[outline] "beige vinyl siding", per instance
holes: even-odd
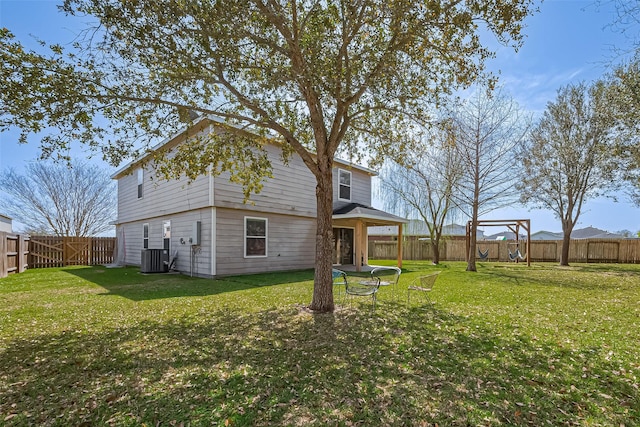
[[[194,276],[211,277],[211,249],[212,245],[211,236],[211,208],[204,208],[198,210],[121,224],[118,227],[117,234],[120,238],[123,229],[125,242],[125,264],[130,265],[141,265],[141,252],[143,244],[143,223],[149,223],[149,249],[163,249],[163,221],[171,221],[170,259],[177,252],[177,257],[176,269],[184,274],[193,274]],[[193,225],[194,221],[201,221],[201,245],[193,248],[188,241],[192,234]],[[179,239],[184,239],[184,245]],[[191,258],[194,262],[191,268]]]
[[[131,174],[122,176],[118,180],[118,223],[130,222],[146,218],[151,218],[170,215],[181,212],[210,206],[209,188],[210,182],[209,177],[203,175],[190,183],[186,178],[168,181],[154,177],[152,171],[144,170],[143,198],[137,199],[137,171]]]
[[[273,167],[273,178],[265,178],[262,192],[256,195],[252,194],[249,203],[243,203],[242,186],[229,182],[228,173],[214,179],[214,194],[215,206],[227,208],[237,209],[316,217],[315,178],[308,169],[299,156],[295,155],[291,158],[288,164],[284,164],[281,158],[281,151],[279,147],[271,145],[266,147]]]
[[[126,265],[141,265],[141,251],[143,247],[143,225],[144,221],[128,224],[121,224],[117,226],[116,234],[119,239],[124,239],[124,255],[120,255]],[[153,227],[149,223],[149,229],[150,233],[149,238],[149,248],[156,247],[152,245],[152,241]]]
[[[363,172],[354,169],[350,172],[352,172],[352,203],[360,203],[371,207],[371,176]]]
[[[352,203],[359,203],[364,205],[371,206],[371,176],[365,172],[354,168],[350,168],[346,166],[342,167],[338,166],[333,169],[333,192],[334,208],[343,206]],[[351,172],[351,201],[339,200],[339,169]]]
[[[227,174],[215,178],[214,191],[215,206],[219,207],[305,216],[316,216],[315,178],[298,155],[294,155],[287,166],[280,160],[280,149],[275,146],[268,146],[269,154],[273,167],[273,178],[266,179],[261,193],[250,197],[252,203],[242,204],[243,195],[241,186],[230,182]],[[333,192],[334,206],[340,206],[350,203],[358,203],[371,206],[371,175],[364,171],[346,166],[338,166],[333,169]],[[351,173],[351,202],[339,201],[338,194],[338,168]]]
[[[228,275],[312,268],[315,260],[315,235],[316,221],[312,218],[282,215],[251,210],[237,210],[216,208],[217,251],[216,255],[218,275]],[[268,219],[267,257],[253,258],[244,258],[244,220],[245,216],[263,218]]]
[[[241,185],[230,182],[228,172],[216,177],[200,176],[190,184],[186,178],[168,181],[156,178],[150,168],[144,169],[143,198],[137,199],[137,169],[133,169],[131,174],[120,176],[118,180],[118,223],[128,222],[168,215],[209,206],[312,217],[316,216],[315,178],[298,155],[294,155],[286,165],[282,160],[280,148],[274,145],[266,146],[273,168],[273,178],[265,178],[263,188],[260,194],[252,194],[248,203],[243,202],[243,193]],[[351,202],[371,205],[371,175],[361,170],[346,166],[333,168],[334,203],[338,206],[350,203],[338,200],[338,168],[351,172]]]
[[[172,228],[171,255],[177,250],[178,251],[177,270],[184,274],[189,274],[200,277],[211,277],[211,250],[212,246],[211,237],[211,208],[208,208],[177,215],[170,217]],[[193,224],[196,220],[201,222],[201,237],[200,246],[191,246],[188,239],[192,237],[193,229]],[[181,237],[185,241],[184,245],[180,241]]]

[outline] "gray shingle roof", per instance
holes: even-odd
[[[403,223],[408,223],[407,219],[379,210],[372,207],[357,203],[351,203],[335,209],[334,208],[333,213],[334,218],[338,217],[343,218],[367,218],[376,221]]]

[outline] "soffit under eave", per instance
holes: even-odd
[[[343,221],[351,221],[355,220],[362,221],[367,227],[372,226],[384,226],[389,225],[398,226],[404,224],[408,222],[408,220],[402,219],[397,220],[373,215],[360,215],[341,214],[337,215],[333,215],[332,218],[334,224]]]

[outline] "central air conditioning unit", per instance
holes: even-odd
[[[143,249],[141,253],[141,262],[140,273],[163,273],[168,272],[169,255],[167,250],[163,249]]]

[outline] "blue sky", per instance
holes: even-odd
[[[548,0],[540,5],[540,12],[526,20],[524,46],[516,53],[511,48],[498,46],[497,57],[488,64],[493,71],[499,73],[501,84],[522,107],[539,115],[548,102],[554,100],[558,88],[569,83],[596,79],[605,73],[616,58],[613,48],[628,49],[632,45],[624,35],[611,28],[615,18],[615,12],[607,0],[598,6],[595,0]],[[35,46],[31,34],[48,42],[69,43],[83,26],[82,19],[66,17],[56,10],[57,0],[0,0],[0,26],[9,28],[24,44]],[[634,232],[640,230],[640,209],[625,202],[615,203],[605,198],[587,202],[577,227],[591,226],[611,231],[628,229]],[[0,133],[0,171],[10,167],[21,169],[26,162],[35,161],[38,155],[38,145],[36,137],[28,145],[21,146],[16,143],[17,133]],[[493,212],[484,219],[531,219],[533,232],[540,230],[561,231],[559,221],[548,212],[516,206]],[[79,147],[73,152],[79,156],[86,156]],[[488,233],[495,231],[487,228]]]

